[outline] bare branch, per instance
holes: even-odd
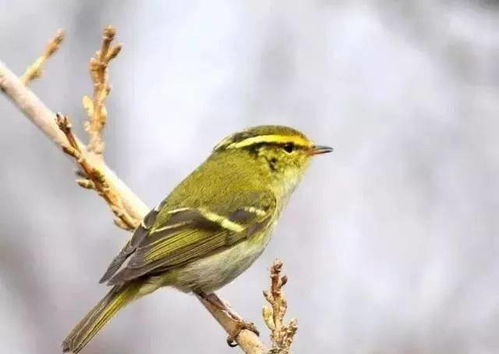
[[[92,99],[87,96],[83,96],[83,105],[89,118],[88,122],[85,123],[85,128],[89,135],[89,143],[87,147],[89,151],[98,155],[102,155],[104,150],[104,142],[102,136],[102,132],[107,120],[107,111],[105,106],[105,102],[110,92],[111,88],[109,84],[108,73],[108,68],[110,61],[118,55],[122,48],[121,43],[112,47],[112,42],[115,36],[116,32],[115,28],[111,26],[107,26],[104,30],[101,48],[90,61],[89,67],[94,89]]]
[[[105,199],[116,218],[114,220],[115,224],[121,228],[127,230],[132,230],[137,226],[141,219],[130,215],[123,203],[118,193],[107,183],[105,175],[101,172],[97,164],[102,158],[102,148],[97,152],[90,150],[86,151],[77,138],[73,135],[69,118],[58,114],[56,119],[57,125],[67,139],[62,145],[63,151],[74,158],[81,169],[78,173],[82,178],[76,180],[77,184],[83,188],[90,189],[94,189],[99,195]],[[101,66],[96,65],[97,69],[91,72],[93,81],[99,89],[94,92],[95,97],[104,97],[98,100],[100,109],[96,112],[96,117],[95,121],[102,121],[102,111],[105,114],[104,100],[109,92],[109,89],[102,91],[102,88],[108,87],[107,82],[107,63],[119,53],[120,46],[110,47],[111,42],[115,34],[115,29],[109,26],[104,29],[104,37],[101,50],[97,52],[96,56],[105,64]],[[55,37],[50,41],[44,53],[28,70],[25,74],[26,78],[24,83],[27,85],[37,72],[39,74],[41,68],[41,64],[57,50],[59,45],[64,37],[64,32],[60,29]],[[100,135],[105,124],[100,124],[97,130],[93,129],[88,129],[90,136],[90,140],[94,139],[96,146],[104,147]],[[90,108],[84,107],[93,111],[93,103],[89,98],[85,96],[83,101],[85,107],[85,99],[89,100]],[[93,160],[95,163],[88,163]]]
[[[79,166],[84,177],[83,179],[78,179],[77,183],[81,186],[88,189],[94,189],[107,203],[110,207],[116,218],[114,223],[127,230],[134,230],[138,225],[141,219],[136,219],[129,215],[123,205],[121,198],[114,190],[110,188],[105,175],[100,169],[92,164],[89,157],[90,153],[81,150],[76,138],[73,134],[69,118],[58,113],[56,116],[56,121],[59,128],[67,138],[68,145],[63,147],[63,151],[75,159],[76,162]]]
[[[265,354],[267,351],[264,345],[255,333],[247,329],[243,329],[236,338],[236,341],[240,348],[247,354]],[[217,321],[224,329],[226,333],[230,335],[238,331],[239,323],[226,313],[208,301],[197,295],[198,300],[203,304]],[[231,313],[235,313],[233,309]]]
[[[44,66],[47,60],[58,50],[60,45],[64,39],[65,35],[64,31],[61,29],[59,29],[51,40],[50,40],[41,56],[35,60],[35,62],[27,68],[25,72],[21,77],[21,81],[26,85],[32,81],[38,78],[42,75]]]
[[[68,119],[61,116],[56,120],[56,114],[47,107],[25,84],[0,61],[0,90],[39,128],[54,142],[77,161],[82,170],[80,174],[84,178],[78,180],[78,184],[88,188],[96,189],[96,182],[102,184],[120,198],[123,208],[134,221],[134,226],[145,216],[149,209],[115,174],[105,163],[102,158],[96,158],[96,154],[90,153],[72,131]],[[254,354],[265,354],[264,346],[256,335],[248,330],[242,330],[237,337],[236,340],[240,347],[245,353]],[[238,323],[226,313],[200,299],[206,308],[228,333],[233,333]],[[101,52],[107,52],[106,57],[108,62],[116,56],[119,51],[118,47],[110,47],[106,50],[103,45]],[[126,228],[120,217],[115,222],[121,227]],[[95,171],[99,172],[91,178]]]
[[[52,111],[29,89],[21,82],[17,76],[13,73],[0,61],[0,90],[39,128],[54,142],[62,148],[69,147],[67,138],[56,123],[56,114]],[[129,215],[137,220],[141,220],[149,209],[115,174],[104,162],[89,155],[88,161],[106,177],[106,181],[109,188],[119,195],[123,206]],[[74,138],[81,152],[87,151],[85,147],[76,136]]]
[[[284,319],[287,309],[287,302],[282,287],[286,284],[288,279],[285,275],[281,276],[283,263],[279,260],[275,260],[271,268],[270,274],[271,282],[271,287],[270,291],[264,291],[264,296],[271,306],[263,306],[263,317],[265,322],[271,333],[270,337],[272,343],[272,347],[269,354],[288,354],[295,335],[297,331],[297,320],[293,319],[286,325]]]

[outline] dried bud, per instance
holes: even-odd
[[[281,277],[281,287],[285,285],[285,283],[286,285],[288,281],[288,277],[285,275]]]
[[[271,308],[267,306],[264,306],[263,308],[262,315],[266,324],[269,329],[273,330],[275,327],[275,325],[273,319],[273,312]]]

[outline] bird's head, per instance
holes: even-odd
[[[259,167],[267,170],[274,181],[281,185],[289,186],[292,190],[294,188],[306,169],[312,157],[333,151],[332,147],[316,145],[301,132],[290,127],[273,125],[264,125],[250,128],[240,132],[235,133],[225,138],[213,148],[215,153],[238,156],[242,155],[255,160]]]

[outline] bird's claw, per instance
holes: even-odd
[[[232,332],[227,338],[227,343],[229,347],[235,347],[238,345],[236,340],[238,336],[241,332],[243,330],[247,330],[251,331],[257,335],[258,337],[260,334],[254,323],[250,322],[246,322],[242,320],[238,320],[235,328]]]

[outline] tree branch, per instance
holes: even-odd
[[[111,60],[118,55],[122,48],[121,44],[115,45],[111,45],[117,31],[111,26],[107,26],[104,31],[101,49],[97,51],[95,57],[90,59],[90,72],[94,87],[93,98],[91,99],[87,96],[83,96],[83,105],[90,120],[85,125],[85,129],[89,134],[90,140],[88,146],[89,151],[99,155],[103,155],[104,143],[102,136],[102,132],[107,120],[107,111],[104,104],[110,92],[111,88],[108,81],[108,66]]]
[[[247,354],[262,354],[267,353],[267,350],[262,342],[256,334],[249,330],[245,329],[240,332],[241,333],[237,336],[236,341],[242,350]],[[238,330],[238,323],[232,319],[232,317],[228,316],[226,312],[222,311],[214,305],[201,297],[197,296],[198,300],[204,305],[221,326],[225,329],[226,333],[230,335]],[[230,311],[234,314],[234,309]]]
[[[20,78],[23,83],[27,84],[31,81],[38,78],[42,75],[44,65],[47,60],[58,50],[60,45],[64,39],[65,35],[64,31],[61,29],[59,29],[51,40],[50,40],[41,56],[31,65],[27,68],[24,74]]]
[[[81,187],[95,190],[107,203],[115,216],[114,220],[116,225],[126,230],[134,230],[139,224],[141,219],[137,219],[131,216],[124,207],[120,196],[115,190],[111,189],[107,180],[101,169],[91,163],[92,153],[82,151],[80,146],[78,145],[76,137],[73,134],[69,118],[58,113],[56,116],[56,122],[59,128],[65,135],[69,146],[64,146],[63,151],[70,156],[73,157],[81,169],[80,174],[84,177],[76,180]]]
[[[62,148],[69,147],[66,136],[59,128],[56,122],[56,114],[47,107],[31,90],[26,87],[12,71],[10,71],[4,63],[0,61],[0,89],[24,114],[29,119],[51,139],[55,143]],[[76,136],[75,141],[84,156],[87,156],[90,164],[102,172],[105,176],[110,189],[116,191],[122,200],[123,206],[132,217],[139,220],[148,212],[148,208],[115,174],[105,163],[94,158],[86,153],[86,148]]]
[[[281,260],[276,259],[270,270],[271,286],[269,291],[264,291],[264,297],[271,306],[263,306],[263,317],[265,322],[271,333],[270,337],[272,343],[272,347],[269,354],[288,354],[295,335],[298,328],[296,319],[291,319],[289,323],[285,324],[284,319],[287,309],[287,301],[282,289],[289,279],[285,275],[281,276],[283,264]]]
[[[96,158],[96,154],[89,151],[71,131],[68,119],[62,116],[56,120],[56,114],[52,111],[13,73],[0,60],[0,89],[24,114],[28,118],[39,128],[55,143],[76,160],[88,179],[91,171],[98,171],[101,182],[106,185],[107,190],[118,196],[126,213],[132,218],[135,226],[145,216],[149,209],[116,175],[105,163],[102,158]],[[254,354],[260,354],[265,353],[264,345],[254,333],[248,330],[242,330],[236,339],[240,347],[245,353]],[[226,313],[202,300],[200,300],[207,309],[225,330],[230,335],[238,324]],[[105,48],[103,46],[100,53],[102,54]],[[105,196],[99,193],[108,202]],[[109,204],[113,211],[113,205]],[[89,179],[94,183],[94,179]]]

